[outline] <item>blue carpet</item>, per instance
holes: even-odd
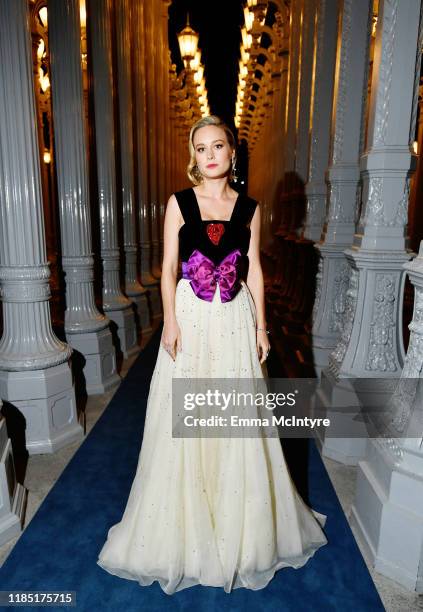
[[[40,507],[36,514],[0,570],[0,590],[76,590],[77,610],[96,611],[126,611],[145,610],[149,612],[169,610],[212,611],[216,610],[247,611],[321,611],[336,610],[359,612],[385,610],[354,539],[314,442],[310,442],[309,465],[310,502],[315,509],[327,515],[326,534],[330,543],[317,551],[306,566],[297,570],[286,568],[279,570],[266,588],[256,592],[239,588],[228,595],[220,588],[196,586],[170,596],[166,595],[156,583],[149,587],[140,587],[137,582],[124,580],[108,574],[95,563],[110,526],[121,519],[136,469],[141,443],[147,397],[160,339],[160,329],[141,354],[114,396],[111,402]],[[54,611],[64,607],[53,606]]]

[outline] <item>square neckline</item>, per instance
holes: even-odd
[[[215,219],[202,219],[201,212],[197,196],[193,187],[191,187],[192,194],[193,194],[196,205],[198,215],[200,222],[205,223],[219,222],[220,223],[231,223],[233,220],[235,211],[237,207],[238,203],[240,199],[240,193],[239,191],[233,208],[229,220]]]

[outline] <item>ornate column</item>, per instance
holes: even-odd
[[[355,224],[359,178],[359,156],[361,152],[368,76],[368,50],[372,12],[372,0],[345,0],[340,3],[340,31],[338,35],[338,47],[336,63],[331,146],[329,167],[327,171],[328,191],[327,214],[320,243],[316,244],[320,256],[316,295],[312,318],[312,344],[316,371],[319,375],[322,369],[328,364],[329,355],[335,346],[343,326],[343,317],[348,307],[348,299],[347,292],[350,268],[344,254],[345,248],[351,245]]]
[[[62,263],[66,278],[66,296],[65,329],[67,339],[72,347],[83,356],[86,390],[88,394],[103,393],[111,386],[121,380],[116,371],[116,357],[109,326],[110,320],[98,311],[95,302],[93,282],[94,276],[94,262],[92,248],[88,185],[88,169],[84,119],[80,39],[79,0],[65,0],[58,2],[49,0],[49,36],[51,60],[55,142],[55,151],[59,197]]]
[[[92,45],[91,51],[93,68],[93,78],[97,169],[100,215],[101,254],[103,265],[103,308],[109,317],[113,321],[121,351],[126,358],[138,351],[136,327],[132,302],[121,292],[119,275],[120,265],[117,219],[114,128],[112,64],[110,22],[110,0],[90,0],[91,9],[89,23],[91,31]]]
[[[160,283],[151,273],[151,260],[152,252],[151,241],[149,187],[149,161],[148,138],[148,123],[150,116],[147,112],[147,89],[146,64],[150,57],[146,52],[146,31],[145,18],[146,8],[144,3],[137,3],[133,5],[134,17],[134,50],[135,64],[134,68],[136,113],[137,155],[137,168],[138,188],[141,259],[141,277],[142,283],[149,291],[151,313],[154,318],[161,317],[161,300]]]
[[[393,437],[369,439],[366,457],[358,465],[355,499],[351,511],[351,518],[357,534],[375,568],[378,572],[395,580],[410,590],[423,593],[422,545],[423,539],[423,415],[422,392],[423,364],[423,242],[421,242],[419,256],[412,262],[404,265],[415,288],[414,314],[410,326],[410,340],[403,370],[397,387],[391,399],[389,415],[386,419]],[[417,6],[413,6],[409,16],[417,20]],[[420,36],[419,56],[422,50],[422,41]]]
[[[134,166],[133,121],[132,86],[131,57],[131,22],[132,14],[130,0],[118,0],[116,7],[117,53],[119,109],[121,182],[123,211],[123,232],[125,263],[125,293],[134,303],[140,328],[144,331],[150,328],[147,291],[138,281],[137,268],[137,256],[136,219],[134,185]]]
[[[305,188],[306,198],[306,215],[303,227],[303,237],[310,240],[316,241],[320,240],[325,215],[327,191],[325,175],[329,162],[329,155],[331,128],[331,121],[337,39],[338,9],[339,0],[319,0],[317,16],[317,43],[314,76],[314,91],[312,99],[312,122],[310,140],[309,173]]]
[[[325,375],[330,385],[340,379],[353,379],[386,378],[386,389],[400,376],[404,361],[404,351],[402,333],[402,307],[404,284],[404,262],[410,259],[411,253],[407,248],[406,229],[410,174],[415,168],[416,156],[411,149],[414,136],[417,102],[418,80],[415,76],[420,4],[419,0],[408,0],[404,3],[397,0],[384,0],[379,6],[372,80],[368,134],[368,149],[361,157],[361,168],[363,177],[362,210],[352,247],[345,251],[351,269],[350,302],[341,337],[331,356]],[[327,441],[328,445],[341,460],[357,461],[365,452],[361,439]],[[418,72],[420,72],[420,57],[418,57]]]
[[[37,134],[28,9],[27,0],[5,0],[2,4],[2,18],[0,22],[0,73],[3,86],[0,101],[0,274],[4,329],[0,344],[0,397],[13,404],[25,419],[27,448],[30,454],[52,452],[82,437],[84,432],[78,423],[72,375],[69,365],[72,348],[57,338],[52,330],[49,306],[50,291],[49,282],[50,273],[46,255]]]

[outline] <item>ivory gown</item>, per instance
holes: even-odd
[[[194,292],[189,279],[181,278],[176,285],[175,312],[182,334],[182,349],[174,362],[161,344],[150,386],[143,439],[136,472],[122,520],[110,528],[97,562],[103,569],[119,577],[137,581],[145,587],[156,580],[168,595],[196,584],[221,587],[227,592],[240,586],[255,590],[264,588],[278,569],[285,567],[301,568],[327,540],[322,530],[327,517],[307,507],[289,475],[279,438],[172,438],[172,378],[262,378],[267,375],[265,366],[260,365],[256,347],[256,316],[253,298],[245,282],[240,279],[240,288],[232,299],[222,303],[220,285],[217,281],[212,301],[200,298]],[[213,220],[224,227],[223,235],[215,245],[206,233],[210,222],[203,221],[194,192],[191,188],[176,194],[185,222],[180,235],[180,254],[185,262],[195,247],[218,264],[236,244],[245,258],[249,242],[249,224],[257,202],[243,195],[238,198],[230,221]]]

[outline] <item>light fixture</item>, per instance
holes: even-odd
[[[45,6],[40,9],[38,13],[40,20],[44,28],[46,28],[48,24],[48,14],[47,7]]]
[[[80,0],[80,21],[81,29],[85,29],[86,27],[86,17],[87,17],[86,13],[86,9],[85,0]]]
[[[248,33],[246,28],[244,25],[241,30],[242,39],[243,45],[245,50],[249,50],[251,48],[252,42],[252,38],[251,34]]]
[[[44,163],[46,164],[50,164],[51,162],[51,156],[50,151],[46,149],[44,152],[43,159]]]
[[[193,58],[190,62],[190,69],[195,72],[199,67],[201,63],[201,53],[199,49],[197,48],[194,59]]]
[[[194,59],[195,57],[198,45],[199,35],[193,30],[189,24],[189,18],[187,18],[187,23],[185,27],[177,36],[180,49],[181,56],[184,62],[188,62]]]
[[[254,13],[250,11],[248,7],[244,7],[244,14],[245,26],[248,33],[252,30],[254,22]]]

